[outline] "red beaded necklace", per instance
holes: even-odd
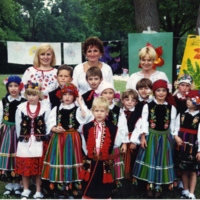
[[[40,109],[40,105],[41,107],[40,102],[38,102],[37,107],[35,111],[36,112],[31,112],[30,107],[29,101],[27,104],[27,113],[30,118],[36,118],[34,117],[38,116]]]

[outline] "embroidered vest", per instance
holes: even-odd
[[[119,117],[120,111],[120,107],[119,107],[115,105],[112,110],[109,111],[108,117],[108,121],[112,122],[115,126],[116,124],[117,126]]]

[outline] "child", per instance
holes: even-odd
[[[142,78],[141,80],[137,82],[136,87],[137,92],[138,90],[139,98],[139,102],[143,103],[141,104],[150,103],[152,100],[152,96],[150,96],[152,92],[152,83],[150,79],[146,78]]]
[[[49,100],[51,104],[52,109],[53,108],[58,105],[60,104],[60,100],[56,95],[57,91],[59,91],[63,85],[65,85],[67,83],[71,83],[73,79],[72,77],[73,75],[73,68],[65,64],[61,65],[58,69],[57,74],[57,81],[59,85],[59,87],[58,88],[54,90],[49,93]]]
[[[20,96],[20,92],[23,88],[23,84],[21,83],[21,79],[19,76],[11,75],[6,80],[6,85],[7,93],[5,97],[0,102],[0,120],[1,124],[0,133],[0,165],[1,175],[1,179],[9,183],[5,185],[6,190],[3,195],[10,195],[11,191],[13,190],[16,195],[20,195],[21,193],[20,191],[19,176],[15,176],[14,171],[15,165],[16,163],[15,156],[17,145],[17,137],[15,125],[15,113],[18,105],[26,100]],[[14,179],[15,183],[12,183]]]
[[[94,67],[96,66],[89,68],[86,73],[86,80],[91,88],[92,89],[82,95],[83,101],[84,99],[85,105],[89,108],[87,109],[91,109],[93,100],[94,100],[95,96],[95,89],[96,91],[99,85],[102,81],[103,79],[101,69],[98,67]]]
[[[29,182],[30,176],[35,176],[36,186],[36,193],[32,196],[35,198],[43,198],[44,195],[41,192],[41,186],[40,188],[41,180],[41,174],[45,152],[45,144],[44,146],[45,135],[49,133],[46,129],[47,118],[50,112],[50,108],[49,104],[44,101],[40,101],[43,97],[38,83],[34,83],[29,80],[25,87],[25,96],[28,102],[24,102],[18,106],[15,117],[17,135],[18,139],[18,143],[16,155],[16,164],[15,173],[22,175],[22,180],[24,189],[20,196],[23,198],[29,198],[31,192],[29,189]]]
[[[81,174],[83,181],[83,198],[102,199],[106,199],[111,198],[112,185],[113,181],[112,176],[111,169],[113,162],[114,156],[111,155],[114,146],[114,142],[117,132],[117,126],[112,124],[109,120],[106,120],[109,110],[109,104],[107,100],[103,97],[98,97],[94,99],[92,107],[92,112],[94,116],[94,120],[83,126],[83,130],[84,142],[82,143],[86,143],[86,156],[83,163],[83,170]]]
[[[50,181],[51,182],[50,186],[55,194],[56,199],[57,198],[62,195],[69,197],[72,196],[76,196],[79,194],[81,186],[80,181],[81,181],[80,176],[82,165],[81,137],[77,131],[81,124],[85,123],[92,118],[92,113],[83,105],[81,100],[81,96],[78,96],[78,92],[76,86],[71,83],[67,83],[56,94],[62,101],[59,106],[55,106],[52,110],[49,117],[48,122],[48,130],[53,132],[48,148],[45,158],[42,173],[42,178]],[[76,98],[80,106],[78,108],[75,104]],[[58,188],[62,187],[61,191],[63,194],[59,193]],[[53,183],[59,183],[54,185]]]
[[[199,91],[190,90],[188,94],[186,94],[186,100],[187,110],[178,114],[176,121],[175,132],[174,132],[176,144],[175,147],[175,164],[176,168],[180,170],[181,172],[182,179],[184,190],[183,190],[180,198],[184,198],[195,199],[194,191],[196,186],[197,178],[197,173],[200,168],[199,160],[200,162],[200,124],[199,126],[200,120],[200,114],[199,110],[200,102],[200,95]]]
[[[120,155],[120,153],[125,153],[127,149],[127,146],[126,146],[129,141],[128,136],[128,130],[126,118],[124,113],[119,107],[115,105],[114,99],[119,100],[120,96],[115,90],[115,89],[111,83],[107,82],[103,82],[99,85],[98,92],[99,94],[107,99],[109,103],[109,110],[108,117],[107,119],[114,124],[118,126],[118,132],[116,138],[114,147],[113,154],[118,155]],[[117,188],[121,188],[122,184],[120,180],[124,178],[124,167],[123,158],[124,157],[120,156],[114,159],[114,170],[113,170]]]
[[[176,106],[177,112],[177,116],[181,111],[181,113],[187,110],[186,101],[186,97],[187,93],[191,90],[192,84],[193,82],[192,77],[186,74],[184,74],[175,82],[175,86],[177,90],[174,94],[174,98],[176,102],[177,108]]]
[[[128,129],[129,133],[129,140],[136,134],[135,138],[136,137],[137,138],[138,134],[137,132],[141,133],[140,132],[140,122],[139,124],[137,123],[139,120],[141,116],[141,112],[142,110],[137,107],[138,101],[138,94],[135,90],[131,89],[126,89],[122,94],[122,98],[123,110],[126,116]],[[131,179],[132,175],[133,164],[134,164],[137,153],[137,150],[134,151],[133,152],[131,143],[128,143],[127,146],[127,150],[124,156],[125,173],[124,174],[125,179]]]
[[[166,81],[161,79],[153,82],[153,91],[155,98],[151,103],[144,105],[142,113],[141,141],[141,146],[138,153],[133,170],[133,177],[143,180],[147,182],[147,198],[153,198],[153,190],[155,190],[155,198],[160,198],[162,189],[161,186],[163,184],[170,184],[170,189],[175,178],[173,159],[173,143],[171,134],[174,130],[174,125],[176,114],[175,103],[173,98],[169,92]]]

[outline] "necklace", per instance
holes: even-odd
[[[35,111],[36,112],[31,112],[30,107],[29,101],[27,104],[27,113],[29,117],[33,119],[34,118],[37,116],[38,116],[40,109],[40,105],[41,107],[40,102],[38,102],[37,107]]]

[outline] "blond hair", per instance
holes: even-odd
[[[101,96],[98,97],[93,100],[92,109],[90,110],[94,111],[97,107],[104,108],[108,113],[109,111],[109,103],[107,99]]]
[[[41,54],[46,52],[46,51],[50,50],[52,54],[52,60],[50,64],[51,68],[52,67],[56,65],[56,59],[54,50],[50,44],[46,43],[42,43],[37,49],[35,53],[34,59],[33,62],[34,67],[38,68],[40,65],[39,59],[39,55],[41,55]]]
[[[43,100],[44,98],[43,94],[42,94],[41,90],[32,88],[27,88],[25,91],[24,95],[27,100],[27,95],[38,95],[39,96],[39,100]]]
[[[138,55],[140,60],[141,59],[143,58],[148,54],[151,59],[154,60],[156,59],[156,54],[157,56],[155,49],[153,47],[149,46],[146,46],[144,47],[140,50]]]

